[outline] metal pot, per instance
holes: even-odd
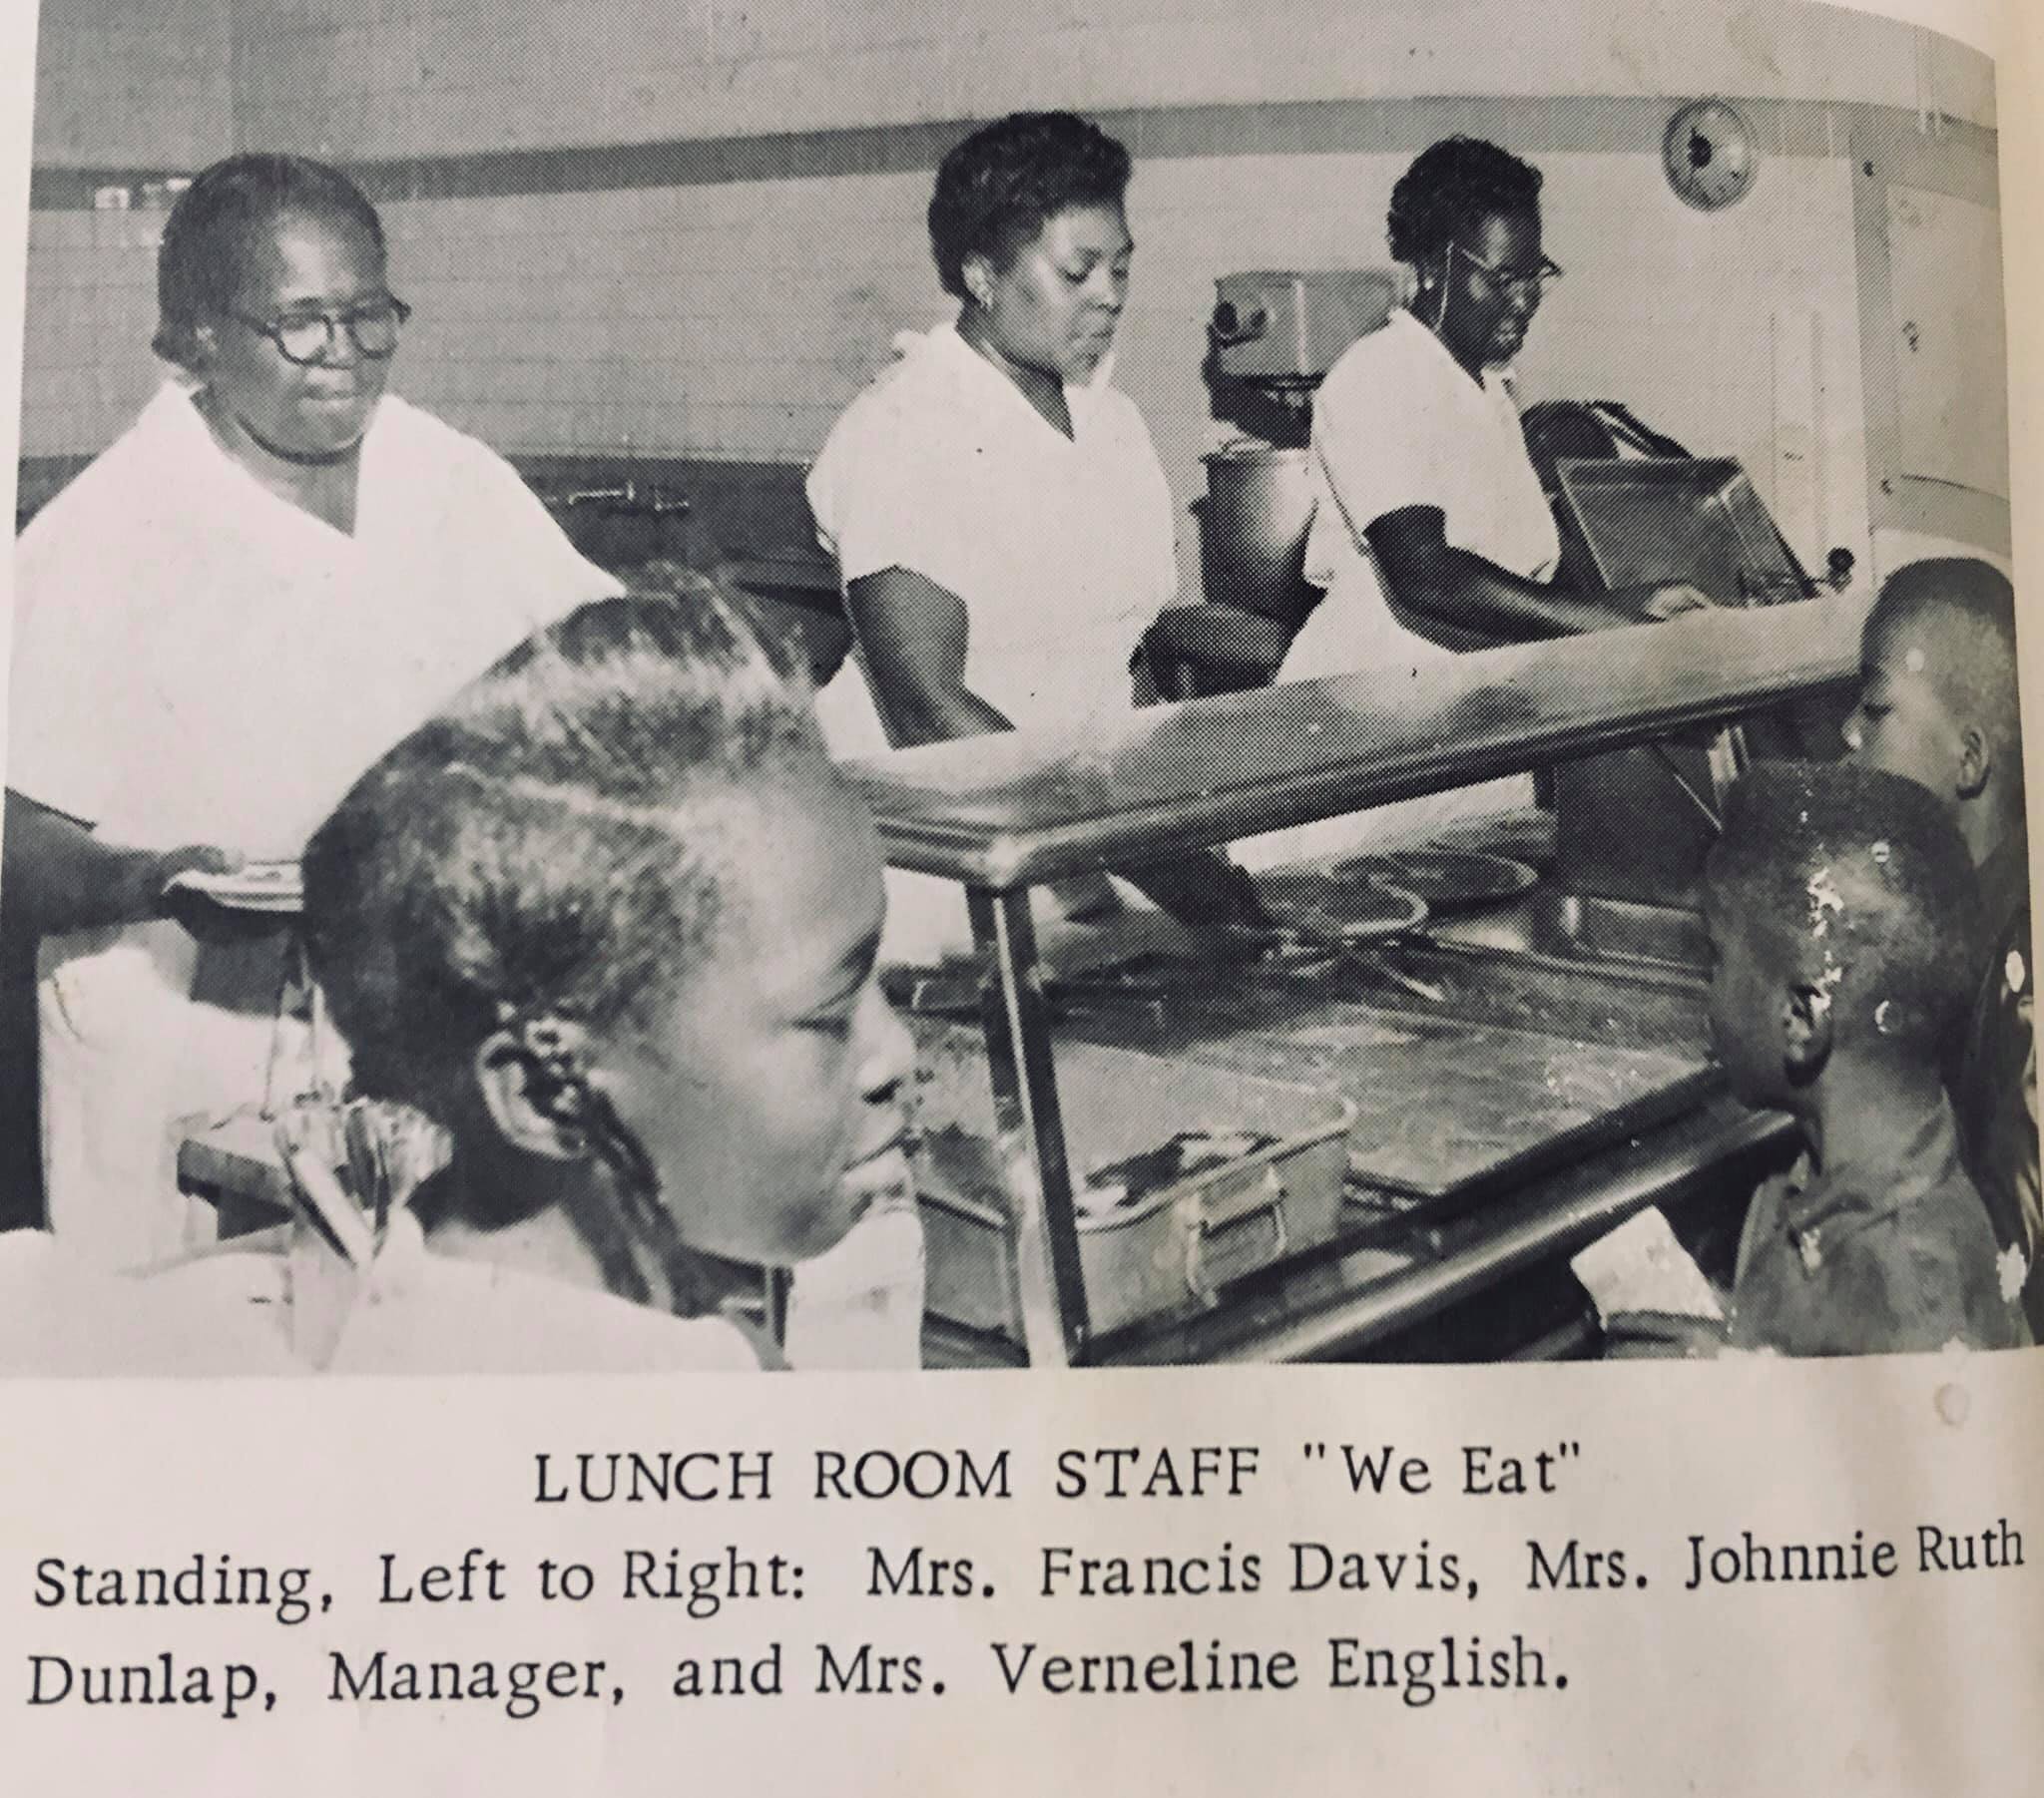
[[[1208,494],[1200,508],[1203,582],[1207,600],[1265,616],[1295,631],[1321,596],[1303,578],[1305,547],[1314,507],[1309,450],[1244,444],[1205,456]]]

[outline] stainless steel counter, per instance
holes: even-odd
[[[1821,599],[1789,607],[1709,613],[1579,638],[1460,656],[1392,685],[1376,674],[1358,674],[1137,711],[1098,727],[1009,733],[912,749],[847,765],[874,808],[889,863],[998,891],[1239,838],[1587,755],[1746,715],[1772,702],[1851,678],[1857,671],[1861,603]]]

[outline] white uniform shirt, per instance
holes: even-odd
[[[483,445],[392,396],[380,401],[362,449],[355,532],[345,535],[268,491],[219,447],[184,387],[169,384],[126,433],[38,515],[19,541],[7,784],[92,826],[110,844],[157,848],[207,842],[254,857],[290,857],[368,763],[533,629],[618,586],[579,556],[511,467]],[[46,940],[41,997],[46,1180],[52,1227],[107,1264],[128,1265],[177,1251],[202,1223],[176,1194],[172,1119],[260,1100],[278,957],[205,953],[176,925],[155,924]]]
[[[1343,352],[1314,397],[1312,464],[1316,505],[1306,552],[1306,576],[1328,596],[1302,630],[1282,673],[1289,677],[1413,666],[1452,654],[1403,629],[1385,605],[1363,536],[1374,521],[1406,507],[1434,507],[1443,513],[1445,542],[1531,580],[1551,580],[1561,554],[1556,524],[1527,450],[1508,374],[1487,368],[1479,385],[1435,335],[1405,310]]]
[[[1068,439],[1041,416],[1008,378],[945,324],[924,335],[903,334],[901,355],[838,418],[809,476],[807,488],[823,545],[835,556],[844,585],[894,567],[920,575],[963,601],[970,621],[964,684],[1021,726],[1126,710],[1131,702],[1130,662],[1144,631],[1176,594],[1175,520],[1169,488],[1142,417],[1131,400],[1103,380],[1065,391],[1074,434]],[[839,756],[875,753],[887,747],[860,666],[850,659],[818,700],[827,740]]]
[[[1446,542],[1530,580],[1549,581],[1558,567],[1560,547],[1555,521],[1530,459],[1508,373],[1486,368],[1480,385],[1413,314],[1401,309],[1339,356],[1314,396],[1312,463],[1315,509],[1306,547],[1305,577],[1327,593],[1292,644],[1278,676],[1288,681],[1364,671],[1391,678],[1455,655],[1403,627],[1388,608],[1363,535],[1375,520],[1408,506],[1440,509]],[[1453,819],[1531,806],[1531,781],[1515,777],[1264,837],[1243,846],[1243,859],[1253,867],[1422,836]]]
[[[821,543],[834,555],[843,585],[894,567],[916,573],[960,598],[969,617],[965,685],[1021,727],[1124,712],[1133,705],[1130,664],[1144,632],[1177,593],[1175,522],[1170,490],[1141,414],[1109,381],[1106,363],[1092,385],[1065,389],[1074,434],[1069,439],[1047,422],[1009,380],[947,325],[897,338],[898,357],[838,418],[806,484]],[[886,961],[929,964],[972,947],[960,888],[928,877],[890,870]],[[889,748],[860,660],[854,656],[818,697],[817,711],[829,749],[838,758],[877,755]]]

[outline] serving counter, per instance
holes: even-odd
[[[978,987],[953,988],[950,1005],[977,1015],[972,1066],[986,1087],[980,1199],[1009,1252],[992,1275],[1004,1303],[950,1305],[931,1333],[935,1359],[1058,1364],[1511,1354],[1568,1341],[1569,1307],[1545,1302],[1529,1277],[1642,1207],[1744,1192],[1788,1149],[1787,1121],[1745,1114],[1720,1088],[1705,1049],[1703,969],[1586,926],[1582,904],[1549,884],[1461,928],[1403,933],[1393,945],[1276,969],[1226,939],[1162,932],[1117,964],[1111,943],[1076,980],[1041,954],[1031,890],[1050,881],[1166,860],[1249,837],[1725,725],[1853,678],[1863,607],[1826,598],[1770,610],[1713,612],[1581,638],[1474,654],[1391,680],[1363,674],[1137,711],[1098,730],[1039,730],[939,744],[850,765],[873,808],[889,864],[961,883],[980,953]],[[1216,1073],[1337,1097],[1357,1123],[1332,1225],[1300,1231],[1300,1179],[1280,1130],[1244,1136],[1240,1168],[1169,1186],[1181,1227],[1140,1265],[1185,1268],[1176,1299],[1129,1314],[1103,1263],[1103,1185],[1124,1201],[1131,1132],[1234,1134],[1242,1118],[1174,1117],[1160,1066],[1209,1091]],[[1260,1240],[1231,1263],[1216,1251],[1224,1224]],[[932,1237],[933,1312],[950,1271]],[[1694,917],[1640,921],[1695,937]]]

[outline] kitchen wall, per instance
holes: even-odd
[[[231,87],[233,0],[51,0],[40,11],[34,129],[35,180],[28,248],[28,307],[22,442],[25,455],[101,447],[150,388],[146,345],[155,321],[153,258],[157,221],[146,212],[92,212],[91,191],[142,173],[194,169],[231,151],[236,141]]]
[[[72,97],[38,121],[39,203],[32,237],[26,452],[85,453],[102,446],[149,389],[151,212],[92,213],[92,183],[126,167],[181,169],[226,149],[216,102],[224,92],[233,144],[305,150],[359,165],[388,210],[397,286],[418,308],[399,379],[406,391],[507,450],[623,450],[742,461],[803,461],[899,329],[943,314],[920,227],[931,168],[964,119],[1047,102],[1102,112],[1139,154],[1132,220],[1142,245],[1119,373],[1148,416],[1181,501],[1194,497],[1211,431],[1198,370],[1214,276],[1236,268],[1378,262],[1388,187],[1412,154],[1449,128],[1497,137],[1546,169],[1550,249],[1567,267],[1522,362],[1523,395],[1617,396],[1697,450],[1741,455],[1813,562],[1834,542],[1865,558],[1887,471],[1866,466],[1869,417],[1893,412],[1895,369],[1868,330],[1866,144],[1920,144],[1909,155],[1991,168],[1992,76],[1982,59],[1904,28],[1814,7],[1683,0],[1577,0],[1565,8],[1492,8],[1461,0],[1364,8],[1339,0],[1079,0],[1022,10],[983,0],[619,0],[600,12],[554,0],[178,0],[198,97],[153,117],[114,82],[46,72],[43,89]],[[1661,181],[1657,148],[1672,96],[1706,90],[1747,100],[1768,157],[1750,198],[1715,218],[1685,210]],[[87,46],[111,0],[45,0],[45,41]]]

